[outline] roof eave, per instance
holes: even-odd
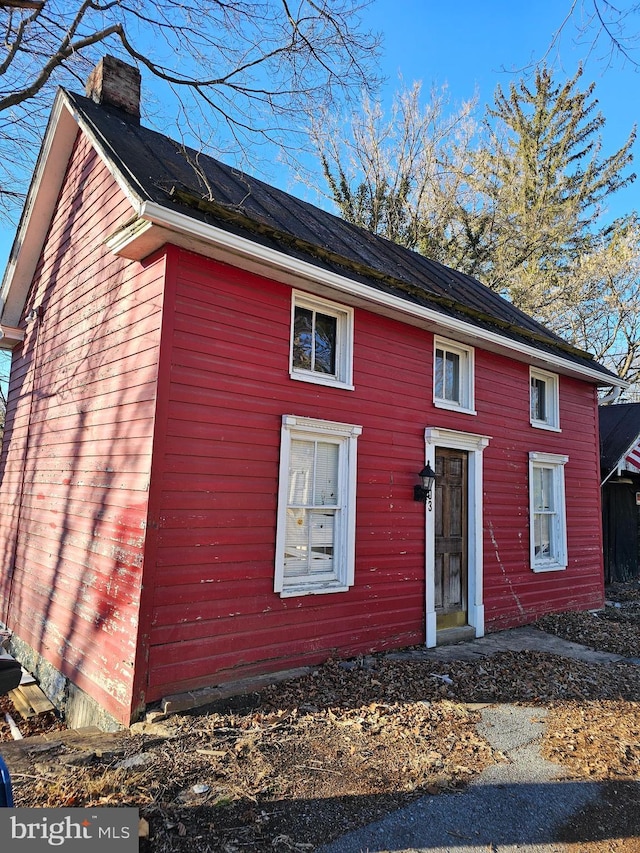
[[[352,279],[197,219],[157,203],[147,201],[140,206],[140,216],[107,238],[106,245],[113,253],[139,261],[168,242],[235,264],[251,272],[263,273],[267,266],[276,279],[297,286],[304,286],[317,292],[348,297],[352,304],[367,304],[373,310],[442,332],[531,364],[554,369],[563,374],[588,381],[602,387],[618,386],[626,389],[630,384],[601,370],[577,363],[480,327],[358,282]]]
[[[197,219],[156,202],[144,200],[138,188],[134,187],[111,156],[109,147],[93,126],[84,120],[64,91],[60,90],[56,98],[0,291],[0,328],[17,329],[50,223],[78,130],[85,133],[131,204],[133,220],[106,240],[107,247],[116,254],[139,261],[168,242],[233,262],[245,269],[259,273],[268,267],[278,280],[320,292],[340,293],[354,304],[369,305],[373,310],[455,336],[461,339],[536,365],[553,368],[564,374],[576,377],[604,387],[629,388],[629,383],[602,370],[583,365],[505,336],[371,287],[350,278]],[[5,346],[16,344],[16,336],[7,336]]]
[[[635,466],[628,462],[626,458],[629,454],[636,446],[640,440],[640,434],[638,434],[634,440],[617,461],[610,469],[600,484],[603,485],[615,474],[619,476],[624,472],[635,475],[637,476],[639,472]]]

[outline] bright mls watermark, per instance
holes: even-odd
[[[74,851],[85,853],[133,853],[139,851],[138,834],[139,812],[134,808],[0,808],[0,850],[14,853],[38,853],[55,849],[70,853]]]

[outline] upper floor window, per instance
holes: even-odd
[[[293,292],[290,367],[291,378],[317,383],[352,389],[353,310],[325,300],[300,293]]]
[[[530,368],[530,418],[532,426],[545,429],[559,430],[559,409],[558,376],[535,368]]]
[[[438,338],[434,339],[434,404],[439,407],[460,410],[474,415],[474,348],[457,343]]]
[[[355,533],[356,462],[357,439],[362,430],[361,426],[292,416],[284,416],[282,427],[275,580],[273,588],[283,596],[288,596],[346,591],[354,583]]]
[[[530,524],[530,557],[532,570],[538,572],[566,569],[567,564],[567,548],[564,469],[568,457],[555,454],[531,452],[529,456]]]

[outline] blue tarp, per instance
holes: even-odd
[[[2,756],[0,754],[0,807],[6,807],[13,808],[14,805],[12,793],[12,789],[10,775]]]

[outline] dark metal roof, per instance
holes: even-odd
[[[640,436],[640,403],[627,403],[615,405],[599,407],[600,446],[601,468],[608,473],[616,467],[622,456]]]
[[[582,351],[576,349],[475,279],[373,234],[289,194],[140,125],[118,109],[98,105],[83,96],[66,93],[74,108],[101,141],[107,155],[142,201],[149,201],[273,248],[287,255],[343,275],[368,286],[500,335],[599,372],[605,379],[614,375]]]

